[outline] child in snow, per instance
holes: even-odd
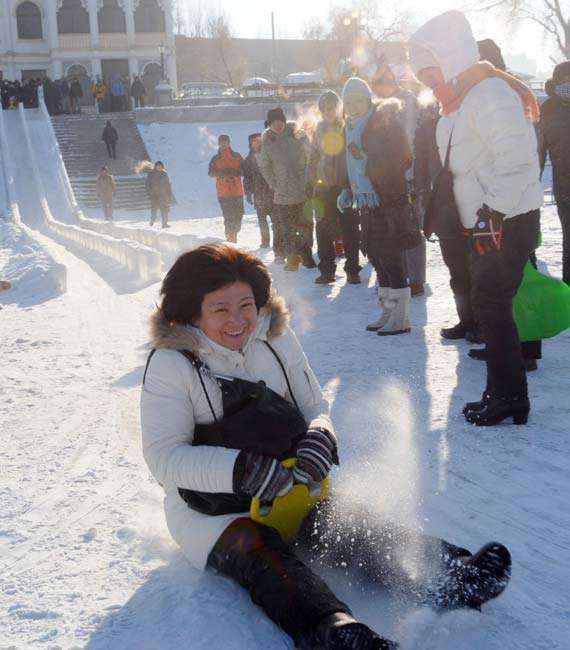
[[[286,302],[273,291],[267,267],[251,253],[226,244],[208,244],[181,255],[167,274],[161,287],[162,303],[151,316],[151,344],[154,349],[146,364],[141,400],[141,419],[144,457],[153,475],[166,492],[164,504],[168,528],[190,562],[200,570],[209,569],[236,580],[267,615],[303,648],[321,647],[327,650],[393,650],[399,646],[362,624],[301,557],[326,567],[345,566],[355,580],[365,579],[439,609],[476,608],[502,592],[509,581],[511,562],[508,550],[498,542],[486,545],[475,554],[440,539],[385,524],[376,526],[373,516],[334,495],[316,505],[305,520],[294,545],[285,544],[277,530],[252,520],[249,515],[251,496],[267,503],[288,493],[295,483],[313,487],[327,477],[333,464],[338,464],[337,443],[326,400],[298,341],[288,325]],[[293,456],[298,460],[292,469],[286,469],[279,460]],[[251,399],[252,390],[260,399]]]
[[[257,159],[261,149],[261,133],[253,133],[248,136],[249,148],[249,154],[245,159],[243,164],[244,176],[244,190],[246,195],[246,199],[249,204],[254,205],[257,213],[261,237],[261,248],[268,248],[270,245],[270,231],[268,220],[272,213],[273,209],[273,192],[265,180],[259,169]]]

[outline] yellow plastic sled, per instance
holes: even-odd
[[[285,543],[292,543],[296,537],[305,518],[314,505],[328,496],[330,489],[328,478],[321,481],[321,488],[319,494],[311,495],[307,486],[300,484],[295,484],[289,492],[281,497],[276,497],[271,505],[262,504],[260,500],[254,497],[251,502],[250,511],[251,519],[262,524],[275,528]],[[283,465],[288,468],[294,467],[297,458],[291,458],[283,461]]]

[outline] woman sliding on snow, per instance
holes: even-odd
[[[325,399],[300,344],[287,324],[288,314],[284,300],[273,291],[268,270],[257,257],[229,244],[210,244],[182,254],[166,276],[161,289],[162,301],[151,317],[152,352],[147,363],[141,401],[143,451],[150,470],[166,492],[164,504],[168,528],[189,561],[200,570],[208,569],[231,578],[247,590],[253,601],[302,648],[320,647],[329,650],[389,650],[399,647],[354,618],[351,611],[305,563],[315,559],[324,567],[344,566],[353,579],[371,582],[438,609],[477,608],[503,591],[509,581],[511,562],[508,550],[499,543],[488,544],[474,554],[445,541],[388,525],[373,525],[374,518],[332,493],[309,511],[293,544],[283,541],[277,529],[253,520],[249,513],[252,496],[267,504],[290,493],[293,486],[304,485],[312,489],[326,479],[333,464],[338,463],[336,438]],[[293,456],[295,467],[287,468],[279,461]]]

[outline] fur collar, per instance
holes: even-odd
[[[288,121],[282,134],[278,135],[273,131],[269,127],[265,130],[262,136],[262,142],[275,142],[287,136],[300,137],[303,135],[303,131],[299,127],[298,123],[295,121]]]
[[[165,318],[161,310],[157,307],[152,313],[149,320],[150,330],[150,343],[153,348],[160,349],[186,349],[196,353],[207,349],[206,340],[199,329],[192,326],[180,325],[175,323],[171,324]],[[284,298],[273,292],[267,305],[261,309],[258,318],[258,324],[251,338],[271,339],[285,333],[289,318],[289,312]]]

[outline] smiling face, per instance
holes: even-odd
[[[256,327],[258,314],[253,292],[251,286],[241,281],[237,281],[231,284],[206,294],[202,302],[200,318],[196,324],[211,340],[231,350],[237,351],[243,348]]]
[[[346,95],[343,99],[343,105],[346,116],[350,119],[356,119],[366,114],[370,107],[371,103],[370,99],[362,95]]]

